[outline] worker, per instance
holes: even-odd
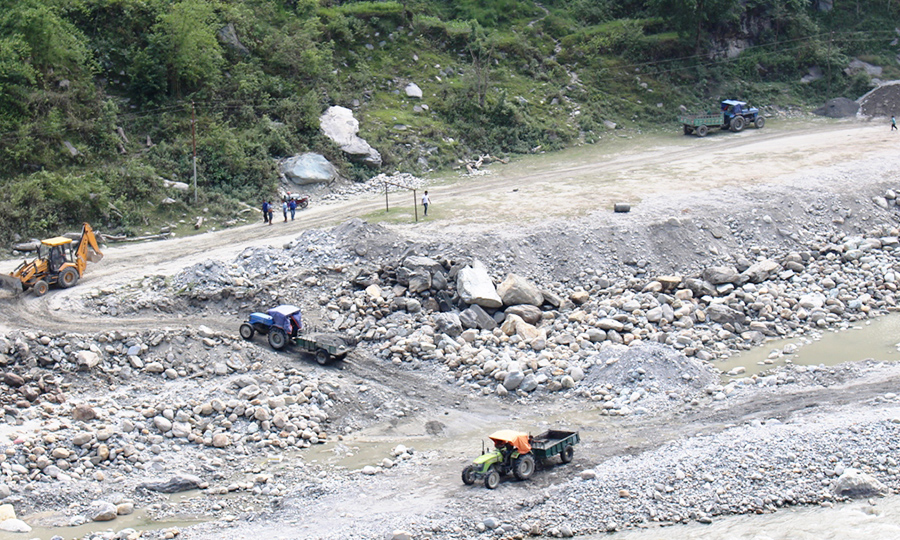
[[[264,199],[264,200],[262,204],[262,211],[263,215],[264,223],[269,223],[270,217],[270,205],[267,200]]]

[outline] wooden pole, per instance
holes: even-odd
[[[197,182],[196,152],[195,124],[195,110],[194,103],[192,100],[192,118],[191,122],[192,132],[193,165],[193,174],[194,196],[194,204],[196,205],[198,201]]]
[[[387,182],[384,182],[385,195],[386,211],[387,212],[389,212],[388,190],[388,186]]]

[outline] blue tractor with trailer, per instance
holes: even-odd
[[[242,338],[249,341],[258,333],[266,335],[269,345],[276,350],[281,350],[290,344],[314,355],[319,364],[324,365],[330,360],[344,358],[352,348],[348,345],[347,340],[337,335],[325,333],[306,333],[302,324],[301,309],[297,306],[285,304],[270,309],[265,313],[257,312],[251,313],[247,321],[241,324],[239,331]]]
[[[679,117],[679,121],[683,126],[684,135],[695,134],[700,137],[705,137],[710,128],[729,129],[733,132],[739,132],[752,124],[758,129],[762,129],[765,124],[765,118],[759,114],[759,108],[748,106],[746,102],[731,100],[721,101],[720,112],[691,115],[683,115]]]

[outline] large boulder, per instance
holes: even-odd
[[[854,468],[846,468],[835,482],[832,489],[834,494],[839,497],[860,498],[885,495],[889,492],[889,489],[877,479],[866,473]]]
[[[500,308],[503,304],[486,269],[482,263],[476,260],[471,266],[467,266],[460,270],[457,276],[457,290],[462,300],[469,304],[476,304],[489,309],[493,309]]]
[[[451,313],[437,313],[432,316],[436,329],[440,332],[448,335],[452,337],[457,337],[463,332],[462,324],[458,315],[458,314],[450,312]]]
[[[704,280],[714,285],[718,285],[728,283],[735,283],[739,280],[740,276],[735,268],[730,266],[714,266],[705,269],[702,274]]]
[[[766,259],[753,264],[743,272],[741,274],[741,280],[753,283],[760,283],[766,280],[772,275],[781,270],[781,265],[775,261],[770,259]]]
[[[744,318],[744,314],[722,303],[718,303],[716,304],[712,304],[707,308],[706,313],[707,318],[712,321],[720,324],[731,323],[731,324],[742,321]]]
[[[543,312],[536,306],[529,304],[524,304],[518,305],[511,306],[505,310],[507,316],[514,314],[522,318],[526,322],[530,324],[537,324],[543,318]]]
[[[155,481],[142,483],[137,486],[138,489],[142,489],[164,493],[174,493],[196,489],[205,487],[205,483],[199,477],[189,474],[181,474],[164,481]]]
[[[246,57],[251,55],[250,51],[239,41],[235,27],[233,23],[228,23],[227,25],[219,29],[216,34],[217,38],[220,43],[240,56]]]
[[[341,150],[353,158],[358,159],[369,165],[378,167],[383,163],[380,153],[369,145],[366,141],[358,136],[359,128],[359,123],[350,109],[338,106],[333,106],[328,108],[320,118],[320,127],[325,135],[339,146]]]
[[[332,163],[327,160],[324,156],[316,153],[303,153],[284,160],[280,165],[281,171],[289,182],[295,185],[300,186],[316,183],[329,182],[333,180],[336,176],[336,170]]]
[[[459,317],[462,324],[465,328],[474,328],[488,330],[492,330],[497,327],[497,322],[482,308],[476,304],[464,310],[460,313]]]
[[[497,293],[501,298],[504,305],[508,306],[524,304],[529,304],[534,306],[538,306],[542,305],[544,299],[541,290],[534,284],[525,278],[516,274],[510,273],[497,288]]]

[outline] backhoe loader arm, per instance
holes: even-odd
[[[76,263],[80,275],[82,275],[86,266],[87,261],[98,262],[103,259],[103,254],[99,247],[96,237],[90,225],[84,222],[81,237],[75,251],[76,259]]]

